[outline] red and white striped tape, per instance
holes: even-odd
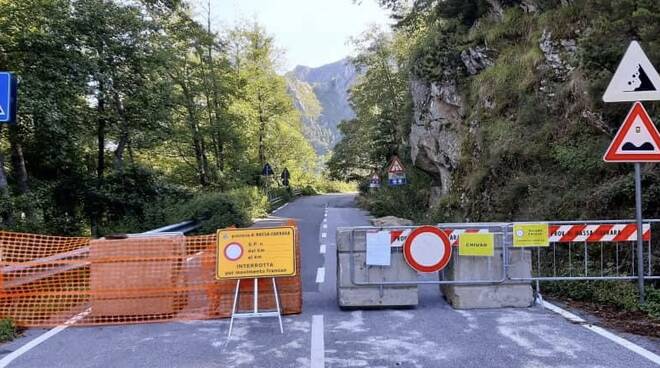
[[[442,229],[446,234],[449,238],[450,241],[453,246],[457,246],[460,234],[467,233],[488,233],[488,229]],[[409,229],[405,230],[390,230],[390,237],[391,247],[402,247],[412,230]]]
[[[637,228],[636,224],[573,224],[571,225],[549,225],[549,242],[565,243],[570,242],[612,242],[637,241]],[[643,240],[647,241],[650,240],[651,232],[649,224],[643,224]]]

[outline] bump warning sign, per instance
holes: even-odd
[[[220,280],[225,279],[233,279],[290,276],[296,276],[295,257],[295,227],[278,227],[272,228],[224,229],[217,232],[217,257],[216,278]]]

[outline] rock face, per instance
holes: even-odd
[[[414,123],[411,129],[409,139],[413,164],[428,173],[433,179],[433,186],[431,202],[435,203],[440,196],[448,193],[451,186],[451,173],[456,167],[458,162],[461,144],[461,139],[455,127],[461,120],[463,103],[461,98],[457,93],[455,85],[450,83],[442,84],[433,83],[429,84],[414,79],[411,83],[411,89],[414,108]]]
[[[414,222],[408,219],[400,218],[393,216],[384,216],[386,217],[376,218],[371,220],[373,226],[379,227],[396,226],[412,226]]]
[[[355,68],[347,58],[316,68],[298,66],[286,75],[289,86],[289,93],[294,99],[294,104],[302,115],[303,131],[314,147],[317,153],[321,155],[332,149],[341,138],[337,125],[343,120],[352,119],[355,115],[348,101],[349,96],[348,91],[354,84],[357,76]]]
[[[462,142],[461,135],[458,130],[464,117],[465,103],[458,90],[455,82],[451,80],[431,83],[413,79],[410,86],[414,109],[414,122],[410,132],[409,140],[412,160],[415,166],[427,172],[433,179],[430,202],[433,206],[444,195],[449,193],[452,183],[452,172],[457,168]],[[468,75],[475,75],[493,65],[492,55],[495,51],[483,46],[473,46],[461,52],[460,58]],[[469,125],[470,133],[479,128],[478,124],[474,122]],[[483,101],[484,107],[489,108],[490,101]]]
[[[466,68],[467,72],[471,75],[475,75],[487,67],[493,64],[492,60],[488,57],[488,52],[492,51],[485,47],[479,46],[469,48],[461,52],[460,56],[462,61]]]

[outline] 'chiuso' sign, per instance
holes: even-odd
[[[494,233],[462,233],[459,238],[459,256],[494,256]]]

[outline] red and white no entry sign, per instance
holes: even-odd
[[[412,231],[405,241],[403,248],[404,258],[410,267],[420,272],[436,272],[441,270],[448,264],[451,257],[451,244],[448,236],[441,230],[432,226],[421,226]]]
[[[234,242],[229,244],[224,248],[224,252],[225,258],[231,261],[235,261],[241,258],[243,254],[243,247],[238,243]]]

